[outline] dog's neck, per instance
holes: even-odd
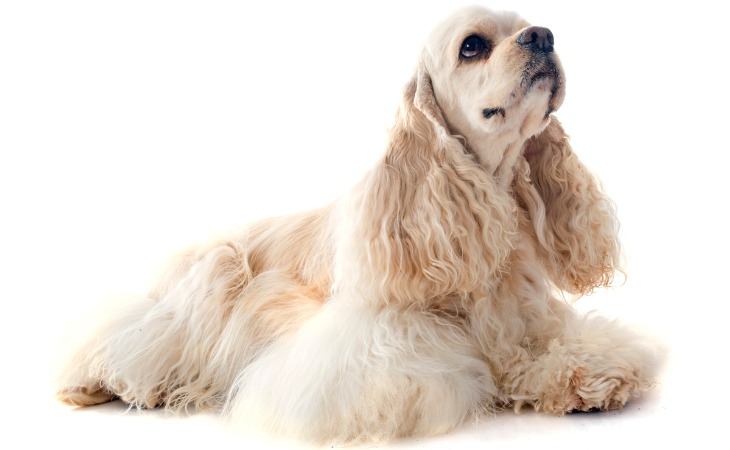
[[[470,139],[466,136],[466,144],[467,150],[474,154],[477,158],[481,166],[489,173],[493,174],[499,185],[506,188],[511,185],[514,175],[514,168],[521,155],[526,139],[522,138],[516,133],[499,133],[501,134],[492,135],[478,139]]]
[[[534,124],[524,120],[520,122],[531,126],[495,126],[490,130],[480,125],[476,126],[468,121],[466,117],[450,110],[445,119],[449,132],[462,137],[467,151],[476,156],[479,163],[487,172],[493,175],[501,187],[508,188],[512,183],[514,176],[514,169],[527,141],[535,133]]]

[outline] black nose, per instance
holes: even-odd
[[[532,26],[525,29],[519,36],[517,40],[517,44],[527,47],[534,52],[549,53],[553,51],[554,37],[552,33],[548,28],[536,26]]]

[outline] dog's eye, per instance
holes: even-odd
[[[482,37],[475,35],[471,35],[464,40],[461,46],[460,53],[460,59],[469,59],[485,54],[489,48],[487,43]]]

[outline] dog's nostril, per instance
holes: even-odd
[[[536,26],[531,26],[522,31],[518,37],[516,44],[527,47],[534,52],[538,52],[549,53],[553,51],[554,37],[552,33],[548,28]]]

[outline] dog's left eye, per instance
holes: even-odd
[[[460,53],[460,59],[470,59],[482,55],[486,53],[489,47],[486,41],[482,37],[475,35],[471,35],[464,40],[461,46]]]

